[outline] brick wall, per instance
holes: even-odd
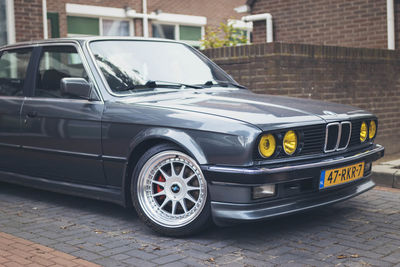
[[[148,13],[149,13],[159,10],[166,13],[172,13],[188,15],[204,16],[207,17],[208,26],[218,26],[220,22],[225,22],[227,19],[232,18],[240,19],[244,14],[237,14],[234,10],[235,7],[245,4],[246,0],[205,0],[201,1],[195,0],[148,0]],[[123,8],[127,6],[141,14],[142,10],[142,1],[122,0],[117,1],[111,0],[52,0],[47,2],[47,7],[49,12],[55,12],[59,13],[60,23],[60,37],[67,37],[67,17],[65,4],[68,3],[99,6],[108,7]],[[142,19],[134,19],[135,29],[135,36],[142,36]],[[149,25],[149,31],[151,34],[151,19]]]
[[[264,94],[276,94],[315,99],[353,105],[371,111],[377,115],[379,120],[379,132],[377,141],[385,146],[387,154],[400,152],[400,102],[400,52],[376,49],[366,49],[278,43],[260,44],[235,47],[229,47],[205,50],[204,53],[230,74],[240,83],[257,93]]]
[[[14,0],[15,29],[16,29],[16,42],[27,41],[32,40],[43,39],[43,29],[42,6],[42,0]]]
[[[141,5],[141,1],[121,0],[117,1],[113,0],[100,0],[102,1],[96,0],[52,0],[47,2],[47,6],[48,12],[55,12],[59,14],[60,33],[60,37],[67,37],[67,20],[66,7],[66,3],[90,5],[106,7],[114,7],[119,8],[130,7],[138,12],[142,11]],[[135,19],[135,33],[142,35],[141,24],[141,20]]]
[[[329,1],[323,0],[255,0],[252,9],[252,14],[267,13],[271,13],[273,18],[274,30],[274,41],[280,42],[317,44],[353,47],[381,48],[383,49],[387,47],[386,0],[333,0]],[[265,42],[265,21],[258,21],[254,23],[254,30],[253,34],[255,43]],[[400,11],[400,2],[396,0],[396,10]],[[400,13],[396,11],[396,18],[399,18]],[[397,36],[400,32],[397,29]]]
[[[235,19],[239,19],[246,14],[239,14],[234,11],[234,8],[245,4],[247,2],[244,0],[148,0],[148,11],[151,12],[159,9],[167,13],[173,13],[191,15],[203,16],[207,17],[207,25],[213,27],[218,26],[222,22],[226,22],[226,20],[231,18]]]
[[[245,14],[237,14],[233,8],[246,4],[246,0],[206,0],[202,1],[194,0],[148,0],[148,13],[158,10],[168,13],[203,16],[207,17],[208,26],[215,27],[231,18],[239,19]],[[42,0],[14,0],[15,12],[16,42],[39,39],[43,39]],[[129,7],[140,13],[142,12],[142,1],[136,0],[120,0],[118,1],[112,0],[47,0],[47,12],[54,12],[59,14],[60,33],[60,37],[67,37],[67,24],[66,3],[90,5],[108,7],[122,8]],[[143,36],[141,19],[134,19],[134,26],[135,36]],[[149,22],[149,31],[151,36],[151,19]]]

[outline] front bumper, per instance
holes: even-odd
[[[209,183],[209,190],[211,198],[211,206],[213,218],[216,224],[224,225],[246,221],[255,221],[302,211],[342,201],[356,196],[373,188],[375,184],[370,178],[370,171],[366,170],[362,179],[319,191],[318,185],[321,171],[327,169],[345,166],[364,161],[370,163],[384,156],[384,148],[378,144],[373,146],[356,154],[348,154],[322,160],[315,160],[301,163],[267,167],[237,168],[214,166],[203,166],[202,170]],[[258,200],[252,200],[252,187],[264,184],[277,184],[277,192],[274,197]]]

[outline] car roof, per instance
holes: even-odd
[[[81,37],[56,38],[29,41],[16,43],[7,45],[0,47],[0,50],[6,49],[17,48],[23,46],[33,46],[51,43],[59,43],[74,42],[83,43],[92,41],[96,41],[119,40],[142,41],[162,42],[166,42],[177,43],[185,44],[178,41],[167,39],[155,38],[133,37],[115,37],[93,36],[83,36]]]

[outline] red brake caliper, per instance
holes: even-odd
[[[158,179],[156,180],[160,182],[164,182],[166,181],[164,177],[161,175],[159,175]],[[163,188],[159,185],[157,185],[156,188],[157,193],[161,192],[162,190],[163,192]],[[165,199],[165,195],[161,195],[160,197],[159,195],[160,200],[164,200]]]

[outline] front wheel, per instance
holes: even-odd
[[[207,193],[207,183],[197,162],[174,145],[165,144],[154,147],[147,151],[140,159],[133,174],[131,191],[134,206],[142,220],[153,229],[161,234],[173,236],[180,236],[192,234],[209,224],[210,218],[210,210],[209,197]]]

